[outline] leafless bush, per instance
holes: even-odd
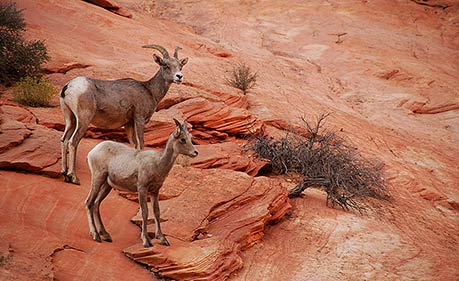
[[[227,83],[231,86],[238,89],[242,90],[244,94],[255,85],[257,78],[258,74],[257,73],[253,73],[249,66],[248,66],[244,63],[242,63],[233,68],[233,69],[230,75],[231,76],[227,78]]]
[[[270,160],[274,173],[284,173],[291,172],[299,174],[305,178],[297,186],[290,191],[289,197],[298,197],[307,187],[314,187],[322,189],[327,193],[327,205],[330,200],[332,206],[337,205],[346,210],[353,209],[360,211],[365,210],[365,199],[369,197],[385,200],[388,196],[382,176],[382,165],[361,156],[355,148],[349,146],[335,132],[323,130],[323,124],[328,114],[322,114],[317,119],[314,125],[302,118],[310,137],[303,137],[293,134],[289,134],[277,140],[259,134],[252,143],[252,148],[260,158]]]

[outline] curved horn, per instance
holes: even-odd
[[[174,54],[174,58],[178,59],[178,51],[182,49],[181,47],[177,46],[175,49]]]
[[[150,48],[158,50],[163,56],[163,58],[169,58],[169,54],[165,48],[159,45],[151,44],[153,45],[145,45],[141,47],[146,48]]]

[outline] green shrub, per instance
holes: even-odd
[[[246,94],[248,90],[254,87],[255,86],[258,74],[251,71],[250,67],[243,63],[242,63],[233,68],[233,69],[230,75],[231,76],[227,78],[227,83],[231,86],[236,88],[242,90],[244,94]]]
[[[57,89],[47,80],[35,77],[28,77],[30,76],[24,78],[17,82],[13,90],[13,100],[21,104],[34,107],[48,106],[51,99],[57,93]]]
[[[37,40],[26,42],[22,36],[26,26],[23,17],[22,11],[16,9],[16,4],[11,2],[0,3],[0,84],[9,85],[23,77],[37,75],[41,70],[41,64],[49,60],[46,47],[43,41]]]

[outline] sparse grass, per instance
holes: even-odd
[[[243,93],[246,94],[248,90],[254,87],[256,83],[258,75],[256,71],[255,74],[245,63],[241,63],[233,68],[230,75],[227,79],[227,83],[231,86],[238,89],[242,90]]]
[[[48,106],[51,99],[57,93],[57,89],[47,80],[36,77],[26,77],[17,82],[13,90],[13,100],[21,104],[34,107],[41,107]]]
[[[389,198],[382,175],[382,164],[362,157],[355,148],[349,146],[334,132],[323,130],[323,122],[328,115],[320,115],[314,125],[303,119],[306,128],[310,137],[303,137],[293,134],[289,134],[277,140],[260,135],[255,138],[252,147],[259,157],[270,161],[274,172],[279,174],[291,172],[301,175],[303,179],[297,186],[290,191],[289,197],[299,197],[304,190],[309,187],[314,187],[324,190],[327,194],[327,206],[330,201],[333,206],[337,205],[346,210],[354,209],[360,212],[365,209],[365,199],[370,198],[385,199]]]

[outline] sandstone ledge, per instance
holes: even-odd
[[[242,250],[251,246],[262,238],[265,226],[282,218],[291,207],[288,199],[286,190],[278,183],[263,177],[253,178],[243,173],[213,169],[207,170],[184,168],[176,166],[173,173],[173,177],[168,177],[162,190],[163,196],[170,199],[161,201],[162,227],[163,231],[171,243],[171,247],[165,247],[154,241],[153,248],[145,248],[139,243],[124,250],[126,255],[136,261],[152,267],[152,270],[162,276],[179,280],[220,280],[224,279],[243,266],[243,262],[239,254]],[[141,219],[139,213],[131,220],[139,225]],[[154,224],[150,218],[149,230],[154,230]],[[228,181],[233,183],[228,187]]]

